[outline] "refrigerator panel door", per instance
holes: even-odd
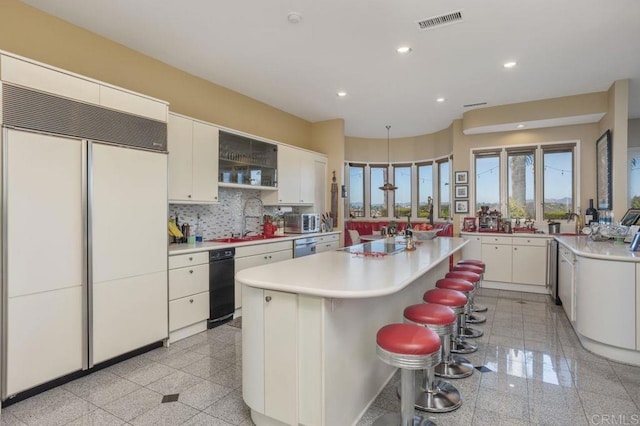
[[[93,181],[91,215],[92,219],[92,256],[93,284],[167,270],[167,208],[167,154],[156,153],[93,143],[92,152],[93,163],[89,166]]]
[[[83,282],[82,171],[82,142],[78,140],[13,130],[8,130],[6,150],[7,160],[7,214],[8,298],[65,288],[81,286]]]

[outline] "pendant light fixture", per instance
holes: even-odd
[[[386,179],[384,185],[378,188],[386,192],[387,191],[394,191],[398,188],[392,184],[388,182],[388,179]],[[387,133],[387,163],[389,163],[390,154],[389,147],[389,141],[390,125],[386,125]],[[389,173],[387,168],[387,178]]]

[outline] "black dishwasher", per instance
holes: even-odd
[[[225,323],[233,318],[235,307],[234,295],[235,291],[234,286],[234,264],[235,248],[218,249],[210,251],[209,276],[210,304],[210,314],[207,325],[209,329]]]

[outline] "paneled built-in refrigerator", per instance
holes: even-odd
[[[164,339],[168,336],[167,249],[166,239],[167,183],[166,124],[42,94],[25,93],[24,89],[4,86],[3,91],[2,168],[2,399],[56,380]],[[25,117],[23,111],[29,111],[30,97],[50,102],[37,112],[45,113],[58,106],[69,111],[68,133],[56,121],[52,126],[37,116]],[[147,148],[138,141],[130,145],[123,139],[148,125],[142,138],[152,136]],[[10,105],[15,101],[19,108]]]

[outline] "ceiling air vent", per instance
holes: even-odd
[[[462,106],[465,108],[480,106],[485,105],[488,103],[486,102],[479,102],[477,103],[466,104]]]
[[[463,18],[462,14],[463,10],[459,10],[445,14],[424,19],[417,22],[420,31],[428,30],[456,23],[462,22]]]

